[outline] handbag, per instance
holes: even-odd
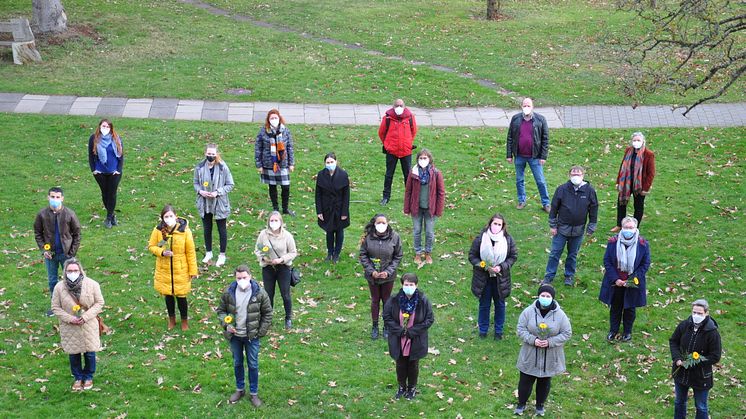
[[[290,284],[293,288],[294,287],[301,282],[301,279],[302,275],[300,271],[300,270],[295,267],[291,267],[290,274]],[[275,255],[279,257],[279,255],[272,245],[272,241],[271,241],[268,236],[267,240],[269,244],[271,249],[275,254]]]

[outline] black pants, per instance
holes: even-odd
[[[111,218],[114,214],[117,201],[117,191],[121,178],[121,174],[113,175],[115,174],[96,174],[94,176],[101,190],[102,201],[107,212],[107,218]]]
[[[206,213],[202,219],[203,230],[204,232],[205,249],[208,253],[212,251],[212,231],[213,223],[212,223],[214,216],[210,213]],[[215,222],[217,224],[219,235],[220,253],[225,253],[227,246],[227,219],[216,219]]]
[[[287,212],[289,203],[290,189],[290,185],[280,185],[281,187],[282,208],[283,212]],[[277,185],[269,185],[269,194],[272,204],[274,210],[279,211],[278,199],[277,192]]]
[[[626,292],[626,288],[613,286],[612,303],[610,307],[610,332],[616,333],[619,331],[620,323],[623,322],[623,326],[624,334],[631,334],[634,321],[636,317],[636,311],[635,307],[624,309],[624,297]]]
[[[274,307],[274,297],[276,284],[279,284],[280,291],[283,301],[286,321],[292,319],[292,307],[290,277],[290,269],[287,265],[281,264],[282,265],[267,266],[262,269],[262,278],[265,290],[269,296],[272,307]]]
[[[344,238],[344,229],[340,228],[341,229],[326,232],[326,243],[328,254],[339,255],[343,246]]]
[[[181,319],[185,320],[188,319],[188,303],[186,297],[165,296],[165,300],[168,313],[169,317],[175,317],[175,303],[178,303],[179,310]]]
[[[396,360],[396,371],[398,384],[403,387],[407,387],[407,385],[414,388],[417,384],[419,372],[419,360],[410,360],[410,356],[402,356]]]
[[[537,377],[520,372],[520,375],[518,387],[518,406],[525,406],[531,394],[535,381],[536,383],[536,408],[543,408],[545,402],[549,395],[551,383],[551,377]]]
[[[634,212],[633,217],[637,220],[639,229],[643,217],[644,209],[644,204],[645,196],[633,194],[634,204]],[[617,226],[621,227],[621,222],[625,216],[626,218],[627,204],[622,204],[618,202],[617,213]]]
[[[397,162],[400,162],[404,182],[405,184],[409,172],[411,169],[411,155],[399,158],[389,153],[386,153],[386,172],[384,181],[383,198],[390,199],[391,193],[391,189]]]

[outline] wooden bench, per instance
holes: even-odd
[[[19,65],[29,61],[42,62],[41,57],[35,45],[35,39],[30,27],[28,19],[24,18],[15,18],[8,21],[0,21],[0,46],[10,46],[12,49],[14,63]]]

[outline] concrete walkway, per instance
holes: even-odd
[[[331,104],[308,104],[253,102],[229,102],[164,98],[123,98],[33,95],[20,93],[0,93],[0,112],[36,114],[74,115],[120,118],[145,118],[167,120],[197,120],[243,122],[263,122],[269,109],[278,108],[288,123],[304,124],[377,126],[389,105]],[[551,128],[627,128],[632,129],[658,127],[723,127],[746,126],[746,103],[727,104],[703,104],[691,111],[688,117],[682,117],[682,109],[673,110],[666,106],[642,106],[635,109],[625,106],[564,106],[544,108],[536,108],[536,112],[545,116]],[[426,109],[411,107],[419,126],[426,127],[507,127],[511,116],[520,110],[489,107]]]

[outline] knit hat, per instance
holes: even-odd
[[[554,300],[556,293],[556,292],[553,286],[549,284],[542,284],[539,288],[537,294],[537,296],[544,292],[548,292],[552,297]]]

